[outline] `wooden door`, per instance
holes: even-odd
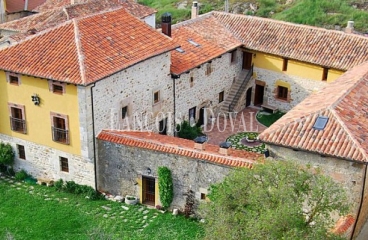
[[[155,178],[147,177],[142,177],[142,181],[143,185],[142,187],[143,193],[142,192],[143,202],[145,204],[155,206]]]
[[[250,70],[252,65],[252,55],[254,54],[247,52],[243,52],[243,61],[242,68],[248,70]]]
[[[255,90],[254,104],[255,106],[259,106],[263,104],[264,90],[264,86],[258,85],[256,85]]]

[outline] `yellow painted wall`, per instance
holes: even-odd
[[[319,81],[322,81],[323,69],[321,66],[311,64],[294,60],[288,60],[287,71],[283,72],[286,74],[297,76],[304,78],[311,79]],[[270,70],[277,72],[282,72],[283,62],[283,58],[275,55],[272,55],[259,52],[254,52],[256,57],[253,57],[254,66]],[[333,69],[329,69],[328,74],[327,82],[331,82],[335,80],[345,72],[339,70]]]
[[[5,72],[1,70],[0,75],[0,133],[57,149],[69,153],[80,155],[81,150],[80,142],[79,121],[78,104],[77,87],[73,85],[66,85],[66,90],[65,94],[61,95],[49,92],[48,80],[25,76],[20,76],[20,80],[21,84],[18,86],[12,85],[6,82],[6,77]],[[70,144],[68,145],[55,142],[52,139],[50,112],[54,112],[66,115],[68,115],[69,129]],[[25,106],[25,114],[27,130],[27,134],[18,133],[11,130],[9,117],[8,102]],[[31,96],[37,93],[41,100],[41,104],[37,107],[31,100]]]

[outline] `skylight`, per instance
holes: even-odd
[[[176,51],[181,52],[179,53],[184,53],[185,52],[182,48],[178,47],[177,49],[176,47]]]
[[[329,118],[324,116],[318,116],[318,117],[315,122],[313,126],[313,129],[318,130],[324,130],[325,128]]]
[[[189,39],[188,42],[197,47],[198,47],[200,46],[201,45],[191,39]]]

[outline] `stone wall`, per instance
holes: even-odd
[[[320,155],[312,153],[301,151],[295,151],[291,149],[272,145],[267,146],[270,151],[272,157],[280,158],[295,161],[302,165],[310,165],[314,169],[321,168],[322,173],[333,178],[337,182],[341,184],[343,188],[347,191],[349,201],[351,205],[350,213],[356,216],[359,209],[360,204],[363,185],[365,167],[364,164],[355,163],[341,159],[330,157],[324,157]]]
[[[211,184],[219,182],[228,174],[231,168],[224,166],[211,163],[198,159],[181,156],[140,148],[136,148],[98,140],[98,150],[99,154],[98,169],[98,189],[116,195],[120,195],[124,196],[128,194],[138,196],[140,195],[141,185],[136,183],[142,175],[158,178],[157,173],[158,166],[166,166],[171,170],[173,179],[174,189],[174,199],[171,207],[176,208],[183,209],[185,202],[185,196],[182,195],[189,189],[195,192],[195,197],[199,200],[202,193],[207,195],[207,190]],[[146,169],[151,168],[151,173],[147,174]]]
[[[0,134],[0,141],[11,144],[16,154],[14,166],[15,172],[24,169],[28,173],[34,177],[38,177],[57,180],[61,178],[68,181],[72,180],[79,184],[85,184],[94,187],[95,184],[94,179],[94,164],[90,159],[64,152],[57,150],[56,149],[20,139],[11,137],[6,135]],[[69,172],[65,172],[61,171],[60,161],[60,157],[64,157],[68,159],[69,168]],[[19,159],[17,148],[17,144],[25,147],[26,160]]]
[[[314,91],[316,91],[328,84],[326,82],[307,79],[296,76],[292,76],[281,72],[277,72],[261,68],[254,67],[255,74],[249,86],[253,86],[252,97],[252,103],[254,99],[255,89],[255,82],[256,80],[265,82],[266,83],[264,95],[263,102],[269,105],[274,106],[283,111],[288,111],[297,105]],[[289,100],[281,100],[276,98],[277,88],[279,81],[287,85],[290,85],[289,94]]]
[[[189,109],[196,107],[196,121],[199,118],[200,108],[205,107],[211,107],[214,114],[218,115],[221,105],[219,102],[219,93],[224,91],[224,101],[227,97],[235,77],[238,77],[241,71],[242,57],[241,52],[239,49],[236,53],[235,61],[231,64],[231,53],[225,53],[219,58],[213,59],[210,64],[211,72],[210,74],[206,74],[208,66],[208,63],[202,64],[199,68],[195,68],[186,73],[181,74],[179,79],[175,79],[176,111],[179,120],[189,120]],[[208,114],[210,114],[210,110],[208,110]],[[212,106],[209,105],[212,101]],[[191,77],[193,81],[191,83]]]
[[[96,83],[93,89],[93,95],[95,122],[95,133],[97,134],[103,129],[114,129],[147,130],[158,131],[158,121],[167,117],[170,125],[169,134],[173,133],[173,121],[171,121],[171,116],[173,112],[173,81],[170,74],[170,54],[166,53],[151,58],[137,64],[104,79]],[[128,117],[122,120],[122,108],[128,105]],[[160,91],[160,100],[157,104],[153,102],[155,92]]]

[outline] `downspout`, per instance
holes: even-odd
[[[97,166],[96,149],[96,142],[95,131],[94,114],[94,106],[93,93],[93,89],[95,86],[95,82],[91,88],[90,87],[91,95],[91,104],[92,120],[92,124],[93,142],[93,153],[94,169],[95,187],[96,192],[97,190]]]
[[[176,79],[180,78],[180,75],[172,74],[171,75],[171,76],[173,80],[173,111],[174,127],[174,134],[175,138],[177,136],[176,129],[176,89],[175,84],[176,86],[175,81]]]
[[[355,235],[356,227],[357,223],[359,219],[363,203],[364,198],[365,186],[367,174],[367,164],[365,164],[365,168],[363,182],[362,190],[361,195],[361,199],[358,212],[356,220],[353,227],[352,233],[350,237],[350,240],[352,240],[354,235]],[[364,227],[364,224],[363,225]]]

